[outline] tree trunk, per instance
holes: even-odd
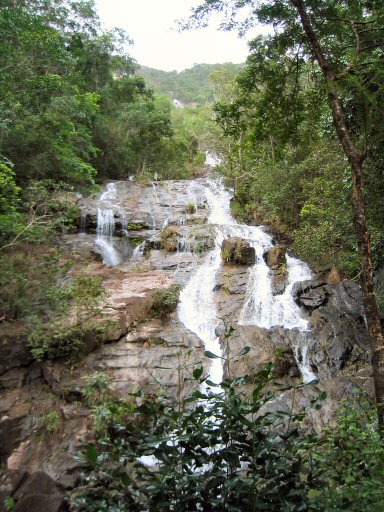
[[[364,307],[371,345],[373,373],[379,426],[383,429],[384,423],[384,341],[374,288],[370,240],[366,217],[366,213],[363,186],[363,163],[366,155],[358,151],[347,128],[340,100],[335,87],[336,74],[325,55],[306,11],[303,0],[290,0],[292,4],[298,11],[305,34],[329,87],[328,101],[332,111],[334,125],[351,169],[353,184],[353,195],[352,200],[354,223],[361,268],[361,282]]]

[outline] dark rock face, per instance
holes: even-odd
[[[294,286],[292,292],[298,305],[304,307],[309,310],[312,311],[317,308],[326,303],[329,293],[325,285],[327,284],[323,281],[317,280],[310,280],[297,283]]]
[[[39,493],[34,494],[30,494],[24,497],[19,501],[17,503],[13,509],[14,512],[40,512],[44,509],[44,512],[60,512],[65,510],[63,504],[63,500],[61,496],[49,496]]]
[[[59,489],[53,479],[48,476],[44,471],[37,471],[31,474],[23,470],[0,470],[0,512],[7,510],[3,505],[4,499],[11,498],[15,501],[15,506],[12,510],[18,512],[60,512],[66,510],[61,489]]]
[[[32,355],[27,344],[27,339],[28,335],[26,330],[23,325],[9,322],[0,323],[0,376],[9,369],[28,365],[33,359]]]
[[[275,377],[299,377],[300,373],[296,362],[292,345],[301,334],[297,329],[293,330],[289,330],[279,327],[275,327],[271,329],[266,329],[254,326],[238,325],[229,339],[229,351],[230,357],[234,356],[247,346],[251,348],[247,355],[231,361],[231,377],[238,376],[242,376],[247,374],[251,375],[263,369],[268,363],[273,362],[275,366]],[[223,337],[221,343],[225,343]]]
[[[223,241],[221,249],[221,257],[225,264],[234,265],[250,265],[254,264],[256,260],[255,249],[245,240],[239,237],[231,237]]]
[[[362,295],[359,285],[353,281],[346,281],[335,284],[327,284],[322,281],[314,280],[296,284],[293,291],[297,302],[309,312],[311,335],[313,342],[311,349],[311,359],[314,369],[323,377],[330,377],[335,376],[349,364],[353,364],[360,368],[365,362],[370,362],[368,333],[366,327],[362,303]]]
[[[286,248],[282,246],[273,246],[263,253],[263,257],[267,265],[273,270],[277,270],[281,266],[286,264]]]

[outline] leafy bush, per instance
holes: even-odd
[[[300,435],[299,427],[303,416],[269,412],[264,408],[274,395],[266,387],[271,378],[273,368],[271,364],[256,376],[224,381],[221,390],[213,389],[214,384],[202,377],[203,368],[195,368],[193,375],[199,388],[176,407],[166,399],[145,398],[140,393],[136,397],[138,404],[131,418],[122,425],[115,425],[113,431],[98,444],[89,446],[85,455],[85,469],[84,480],[90,484],[87,492],[73,499],[73,509],[77,511],[176,511],[247,511],[270,510],[293,511],[308,510],[308,489],[316,483],[310,478],[313,471],[312,449],[316,441],[316,437]],[[244,397],[243,385],[257,382],[249,397]],[[156,465],[146,466],[142,460],[153,460]]]
[[[19,206],[21,189],[17,185],[15,181],[15,174],[10,167],[0,162],[0,245],[3,244],[12,237],[16,235],[21,228],[22,224],[22,217],[16,208]]]
[[[166,288],[158,290],[154,292],[153,297],[154,301],[152,306],[151,311],[154,315],[163,318],[169,316],[176,308],[179,300],[180,290],[180,285],[174,284]]]
[[[29,344],[33,354],[38,360],[47,359],[65,358],[70,361],[77,359],[84,354],[86,347],[84,336],[91,330],[94,336],[102,335],[105,327],[102,323],[93,321],[92,317],[99,312],[99,305],[105,294],[101,277],[95,276],[78,275],[68,287],[55,286],[50,291],[54,300],[62,297],[62,302],[51,311],[49,320],[41,317],[30,317],[31,333],[29,337]]]
[[[178,244],[178,231],[177,227],[173,226],[168,226],[162,230],[161,235],[161,248],[168,252],[172,252],[177,250]]]
[[[59,428],[60,422],[60,416],[58,412],[56,411],[50,411],[45,415],[41,417],[39,422],[41,427],[49,433],[51,433],[55,431]]]
[[[318,450],[314,454],[319,478],[322,488],[316,492],[312,491],[311,510],[319,511],[345,510],[358,512],[365,510],[376,512],[383,510],[384,496],[384,448],[381,435],[377,428],[377,416],[375,408],[362,392],[357,389],[353,400],[344,400],[337,416],[337,422],[334,428],[326,427]]]

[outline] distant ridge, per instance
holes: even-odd
[[[213,101],[213,89],[208,77],[212,73],[219,70],[225,70],[237,73],[244,67],[244,64],[225,63],[221,64],[195,64],[192,68],[184,70],[180,72],[159,70],[144,66],[140,66],[136,73],[144,78],[147,84],[161,94],[167,94],[180,101],[185,104],[201,104],[208,103]]]

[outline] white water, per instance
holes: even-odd
[[[115,227],[114,213],[113,208],[98,208],[97,215],[97,219],[96,238],[95,243],[100,249],[104,263],[108,265],[114,266],[118,265],[121,261],[120,255],[113,246],[113,242],[112,238],[114,233]],[[99,201],[106,203],[106,206],[111,206],[111,202],[115,201],[117,192],[115,183],[108,183],[106,186],[106,190],[100,196]]]
[[[307,320],[302,317],[301,311],[294,301],[292,295],[292,288],[296,282],[305,280],[311,277],[310,269],[306,264],[295,258],[287,255],[287,283],[284,293],[280,295],[273,295],[272,284],[272,273],[263,258],[264,251],[273,245],[272,238],[259,227],[238,224],[230,212],[230,192],[224,188],[222,181],[216,180],[207,180],[205,191],[210,212],[208,223],[215,224],[217,229],[215,247],[207,256],[202,264],[195,272],[181,293],[178,313],[180,320],[204,342],[206,350],[221,356],[220,344],[214,330],[220,321],[217,316],[217,310],[214,299],[215,276],[221,264],[220,248],[223,238],[237,236],[247,240],[256,250],[256,263],[251,268],[247,288],[245,301],[240,318],[240,324],[270,328],[279,324],[288,329],[298,328],[301,332],[307,330]],[[309,367],[307,345],[294,350],[303,379],[306,383],[315,378]],[[222,359],[213,359],[210,375],[211,381],[220,382],[223,376]]]
[[[132,260],[135,261],[143,259],[146,242],[147,241],[143,241],[142,243],[137,246],[136,247],[133,252],[132,256]]]
[[[221,164],[222,163],[222,159],[216,155],[207,151],[206,152],[206,156],[204,164],[209,166],[213,168]]]
[[[116,199],[116,196],[117,192],[115,183],[111,182],[112,183],[107,183],[106,187],[106,191],[103,192],[100,196],[99,200],[102,201],[110,201]]]

